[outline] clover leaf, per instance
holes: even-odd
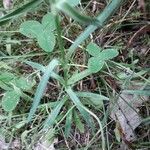
[[[46,52],[51,52],[53,50],[56,43],[55,36],[53,32],[54,31],[56,27],[55,25],[55,21],[54,16],[50,13],[49,13],[44,16],[43,15],[42,23],[37,22],[39,21],[30,20],[32,21],[27,21],[21,24],[20,29],[20,33],[21,33],[26,36],[30,38],[35,38],[38,42],[39,46]]]
[[[118,51],[115,49],[106,49],[102,51],[102,50],[99,46],[94,43],[90,43],[87,47],[87,50],[89,54],[93,56],[93,57],[90,58],[88,62],[88,69],[93,73],[95,73],[101,70],[105,62],[106,61],[111,59],[117,56],[118,55]]]

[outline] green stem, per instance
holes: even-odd
[[[99,28],[105,27],[103,26],[108,22],[110,17],[115,13],[121,4],[122,4],[123,0],[112,0],[104,10],[104,11],[97,16],[97,20],[99,21]],[[74,53],[76,48],[87,38],[88,38],[88,36],[98,28],[98,26],[92,25],[91,25],[87,27],[83,33],[82,32],[75,41],[74,44],[72,44],[68,51],[67,56],[67,57],[69,61],[69,57],[70,59],[73,53]]]
[[[56,30],[57,28],[58,42],[59,48],[61,52],[61,63],[63,68],[64,74],[65,85],[67,85],[67,67],[68,69],[67,65],[67,61],[65,55],[64,45],[61,33],[61,28],[59,20],[59,16],[57,15],[55,16]]]
[[[91,73],[92,72],[88,69],[85,70],[79,73],[72,76],[68,81],[68,85],[74,84],[75,83],[90,75]]]

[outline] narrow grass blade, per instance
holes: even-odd
[[[97,121],[99,125],[101,133],[102,141],[102,150],[105,150],[105,139],[102,125],[99,119],[94,113],[89,110],[84,106],[83,105],[80,101],[76,94],[75,94],[71,88],[72,87],[68,87],[66,90],[66,91],[70,97],[71,99],[77,107],[80,112],[88,124],[90,123],[91,125],[91,120],[90,115],[92,115]]]
[[[21,7],[8,14],[7,14],[4,16],[0,18],[0,25],[17,16],[30,10],[34,8],[42,2],[44,0],[31,0],[33,1],[29,2]]]
[[[67,100],[66,97],[64,99],[60,101],[50,114],[46,120],[44,124],[44,128],[42,129],[47,129],[48,128],[54,124],[59,113],[66,100]]]
[[[108,21],[111,16],[117,11],[118,7],[122,4],[123,0],[112,0],[109,4],[103,11],[103,12],[98,15],[97,19],[99,22],[99,28],[105,27],[104,26]],[[81,35],[79,35],[75,41],[71,46],[68,51],[66,59],[67,58],[69,59],[72,55],[77,47],[93,32],[98,28],[98,26],[90,25],[89,25]]]
[[[43,72],[44,73],[46,69],[45,68],[44,66],[38,63],[30,61],[25,61],[25,63],[33,68],[37,69],[38,70]]]
[[[79,13],[79,11],[75,9],[75,8],[71,6],[66,2],[62,3],[60,4],[62,5],[57,5],[57,8],[72,18],[77,21],[83,24],[87,24],[86,25],[90,24],[99,25],[99,21],[96,19],[88,16],[82,15],[84,14]]]
[[[104,100],[108,100],[109,102],[109,98],[99,94],[88,92],[76,92],[77,96],[81,97],[92,98]]]
[[[124,90],[123,92],[125,93],[139,95],[150,96],[150,90]]]
[[[27,122],[30,122],[39,104],[42,97],[48,81],[54,68],[59,64],[58,60],[54,59],[49,63],[49,64],[46,69],[46,71],[45,71],[43,76],[37,88],[33,102],[33,104],[30,110],[29,115],[27,119]]]
[[[68,114],[66,118],[65,128],[65,132],[64,132],[66,137],[68,138],[71,130],[72,118],[72,109]]]
[[[38,70],[43,72],[43,74],[46,70],[46,67],[38,63],[30,61],[28,61],[24,62],[33,68],[37,69]],[[65,82],[63,78],[54,72],[52,70],[51,75],[51,77],[55,79],[61,83],[63,86]]]
[[[68,85],[72,85],[86,77],[90,75],[91,73],[92,72],[87,69],[79,73],[73,75],[68,81]]]
[[[83,108],[84,106],[83,105],[77,96],[72,90],[70,87],[66,89],[66,91],[71,99],[78,109],[83,117],[87,123],[93,130],[94,132],[94,127],[93,124],[94,126],[93,120],[90,116],[89,113],[86,112]]]

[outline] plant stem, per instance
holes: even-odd
[[[60,24],[59,17],[58,15],[55,16],[56,30],[57,28],[58,42],[59,48],[61,52],[61,63],[63,68],[64,74],[65,85],[67,85],[67,67],[68,69],[67,65],[67,61],[65,55],[64,45],[61,33],[61,28]]]

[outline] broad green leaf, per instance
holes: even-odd
[[[40,82],[35,93],[35,94],[32,106],[30,110],[29,115],[27,121],[30,122],[34,114],[35,113],[38,106],[45,90],[47,84],[53,70],[59,63],[57,59],[53,59],[49,64],[47,67],[45,72],[44,73],[43,77],[42,77]]]
[[[51,32],[41,32],[43,33],[39,34],[38,39],[38,43],[42,49],[46,52],[52,52],[54,48],[56,42],[54,34]]]
[[[21,33],[26,36],[30,38],[37,38],[42,31],[43,33],[43,26],[37,21],[31,20],[33,21],[26,21],[21,24],[20,29],[20,33]]]
[[[22,77],[18,79],[15,79],[13,82],[15,85],[16,86],[24,91],[26,91],[31,90],[34,85],[35,85],[35,81],[30,79],[24,78],[26,77]]]
[[[19,93],[14,90],[15,91],[7,91],[4,95],[2,99],[2,106],[4,110],[9,112],[14,110],[20,99],[20,93]]]
[[[98,57],[99,57],[99,60],[107,60],[111,59],[115,57],[119,54],[117,50],[113,49],[105,49],[107,50],[103,50]]]
[[[98,45],[94,43],[89,43],[91,44],[88,44],[86,51],[88,51],[89,54],[93,56],[98,56],[100,53],[101,49]]]
[[[81,133],[84,133],[85,132],[84,125],[81,121],[81,120],[77,112],[75,110],[74,113],[74,121],[77,128]]]
[[[8,82],[14,79],[15,77],[16,79],[15,75],[9,72],[4,72],[0,74],[0,80],[4,82]]]
[[[64,98],[64,99],[60,101],[57,105],[52,111],[46,120],[44,124],[44,129],[51,127],[55,122],[57,117],[58,116],[60,111],[66,100],[66,98]]]
[[[104,61],[102,61],[97,57],[91,57],[88,62],[88,66],[89,70],[93,73],[96,73],[101,70],[104,64]]]
[[[43,29],[47,31],[49,30],[52,31],[56,29],[55,20],[55,16],[51,13],[47,13],[49,14],[44,15],[42,19],[42,21]]]
[[[65,132],[64,132],[66,137],[70,137],[69,136],[71,130],[72,118],[72,109],[68,114],[66,118],[65,128]]]

